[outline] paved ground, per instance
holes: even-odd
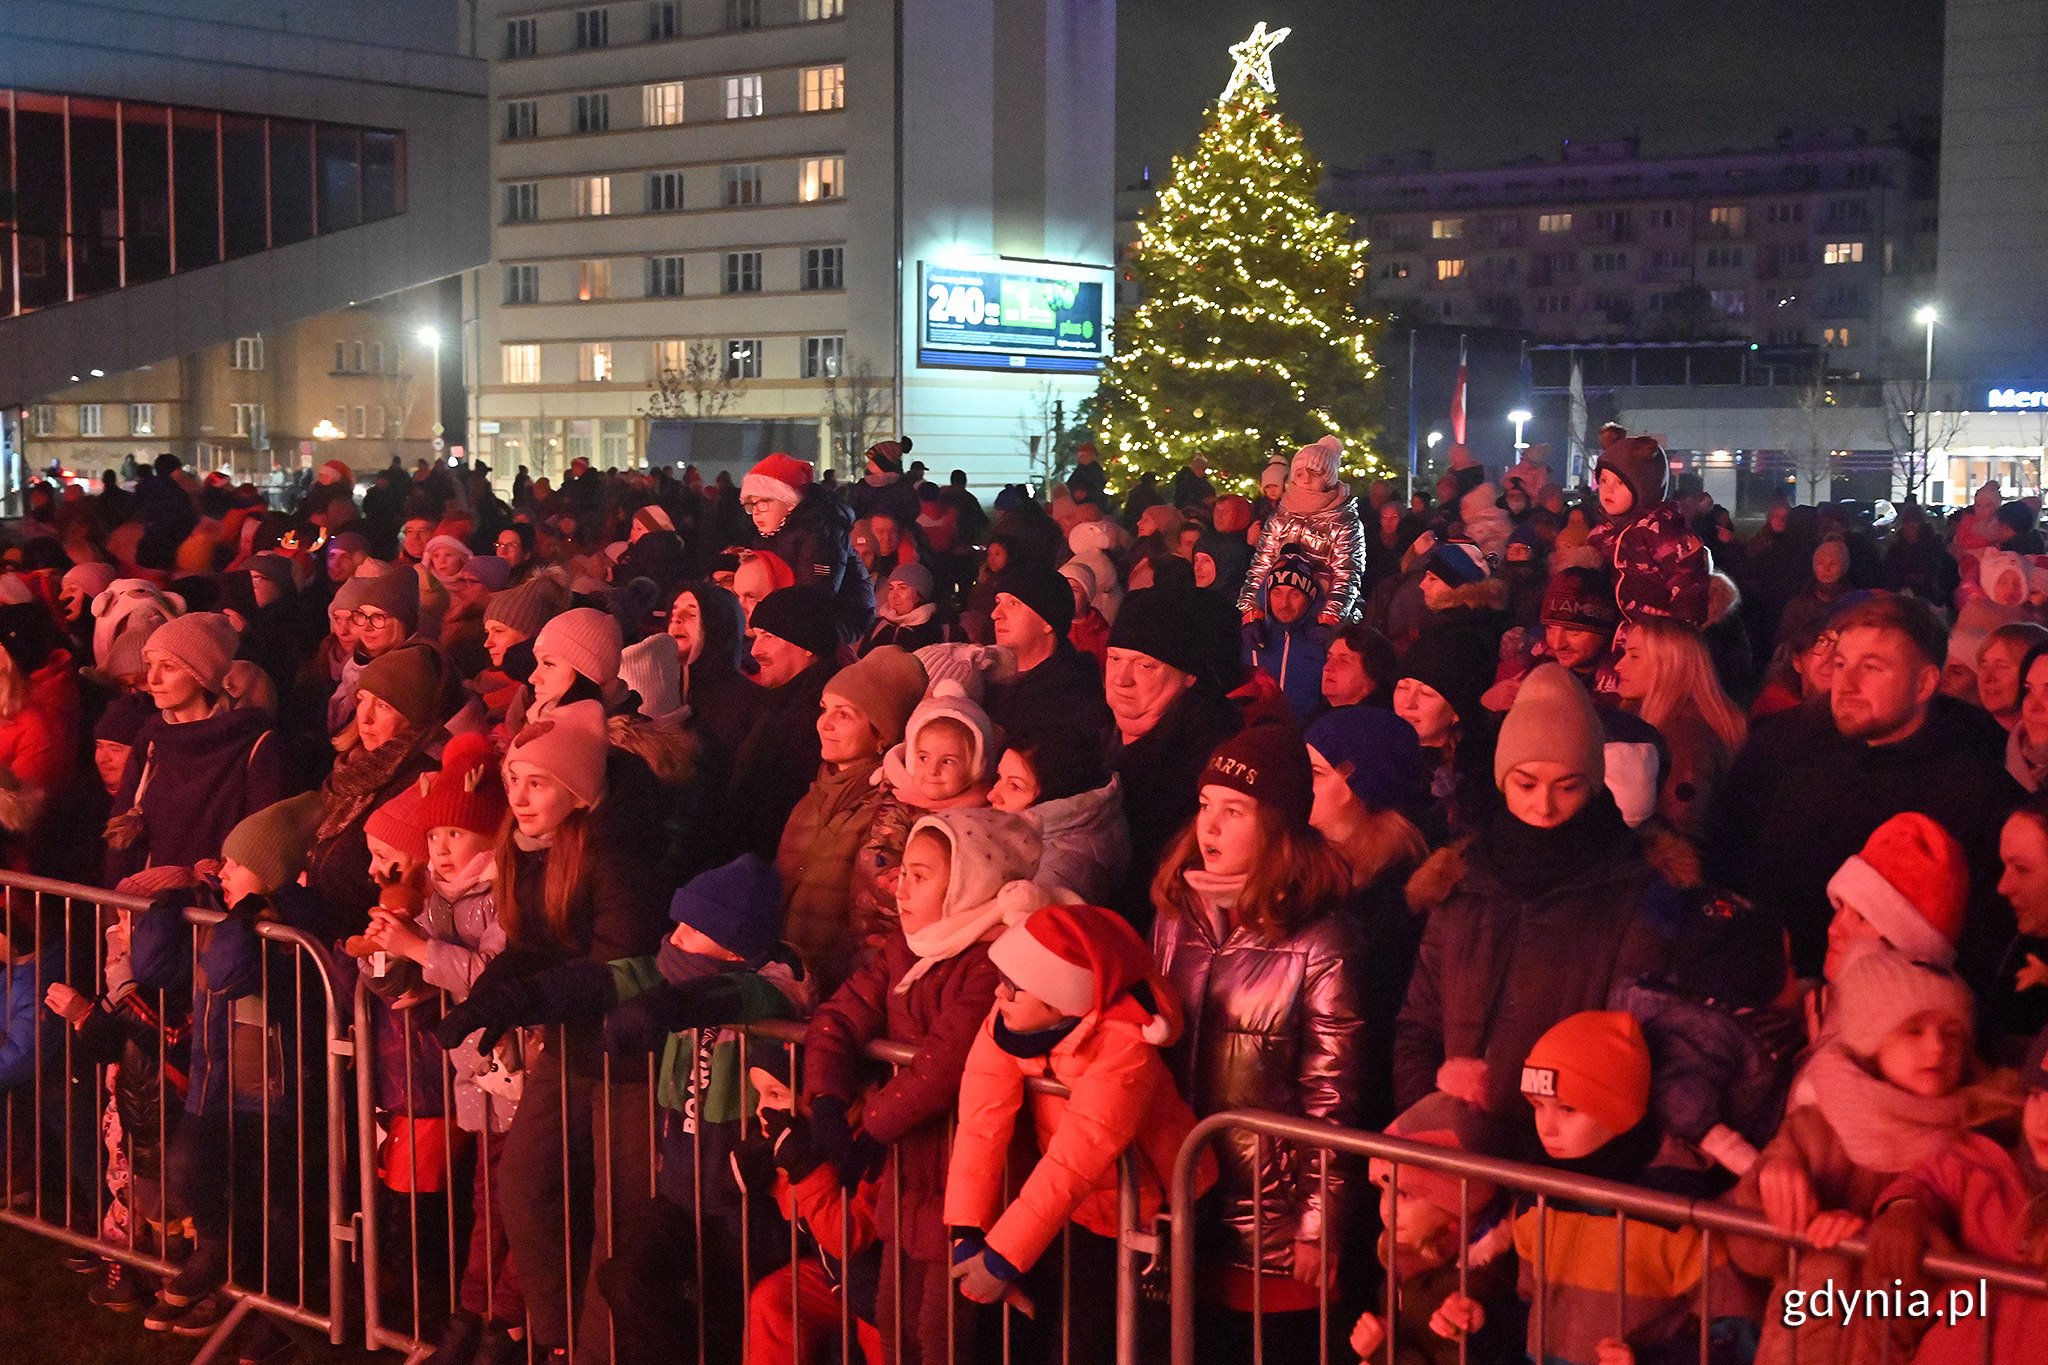
[[[0,1226],[0,1361],[61,1361],[68,1365],[98,1365],[103,1362],[125,1365],[187,1365],[203,1343],[199,1340],[143,1330],[140,1312],[115,1313],[92,1306],[85,1297],[90,1281],[67,1270],[61,1262],[65,1253],[56,1244],[9,1226]],[[396,1353],[369,1354],[356,1347],[333,1348],[322,1342],[299,1349],[294,1360],[311,1365],[396,1365],[400,1358]]]

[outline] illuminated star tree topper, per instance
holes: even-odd
[[[1343,440],[1346,477],[1375,477],[1385,472],[1372,453],[1378,409],[1372,325],[1356,307],[1365,276],[1366,250],[1345,215],[1325,212],[1316,198],[1322,167],[1307,151],[1299,129],[1275,107],[1270,54],[1287,30],[1267,31],[1263,24],[1230,51],[1237,65],[1224,95],[1208,110],[1197,146],[1180,156],[1124,260],[1142,301],[1119,320],[1115,353],[1104,365],[1094,428],[1114,487],[1127,488],[1141,472],[1171,473],[1199,454],[1207,458],[1218,484],[1249,492],[1264,464],[1329,434]]]

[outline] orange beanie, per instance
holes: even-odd
[[[1521,1091],[1530,1098],[1553,1098],[1594,1118],[1617,1135],[1633,1129],[1646,1115],[1650,1095],[1651,1055],[1638,1021],[1631,1015],[1620,1011],[1586,1011],[1566,1017],[1544,1034],[1533,1047],[1522,1070]]]

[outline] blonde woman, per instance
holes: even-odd
[[[1646,616],[1628,625],[1616,672],[1624,707],[1656,727],[1670,753],[1659,795],[1658,812],[1672,827],[1690,838],[1701,831],[1715,790],[1747,736],[1746,718],[1721,688],[1709,653],[1698,632],[1677,620]]]

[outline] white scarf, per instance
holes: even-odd
[[[950,913],[939,920],[915,932],[905,931],[905,940],[919,960],[909,968],[894,988],[894,993],[903,994],[931,968],[962,953],[976,943],[991,940],[1035,910],[1056,900],[1074,904],[1079,899],[1062,890],[1042,887],[1030,881],[1019,880],[1006,883],[993,899],[983,905]]]
[[[429,871],[429,881],[435,893],[451,903],[467,895],[489,888],[494,883],[496,853],[494,848],[486,848],[477,854],[467,866],[459,870],[455,878],[446,882]],[[515,841],[520,838],[515,831]]]
[[[1248,881],[1248,875],[1227,876],[1210,873],[1200,867],[1190,867],[1183,872],[1183,880],[1201,898],[1208,913],[1208,926],[1214,941],[1220,944],[1227,940],[1231,931],[1238,899]]]
[[[877,612],[882,618],[899,627],[910,628],[922,626],[930,621],[936,610],[936,603],[923,603],[907,612],[899,615],[890,611],[883,605],[878,605]]]
[[[1837,1042],[1823,1047],[1809,1061],[1804,1074],[1812,1087],[1816,1103],[1850,1160],[1862,1168],[1887,1173],[1906,1171],[1946,1149],[1963,1135],[1966,1106],[1962,1092],[1935,1098],[1916,1095],[1870,1073]]]

